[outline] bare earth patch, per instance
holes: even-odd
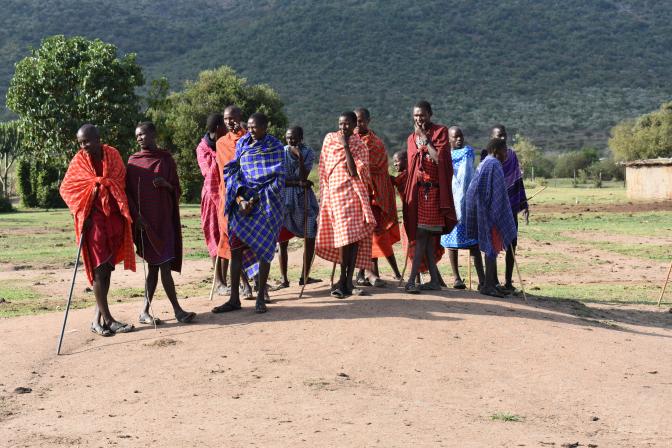
[[[433,446],[571,446],[578,441],[581,446],[667,446],[672,436],[669,398],[672,394],[672,314],[650,306],[593,306],[571,301],[533,300],[529,307],[520,300],[489,300],[470,292],[445,291],[432,295],[408,296],[396,288],[376,289],[373,296],[341,301],[327,296],[328,282],[307,286],[305,299],[297,300],[297,287],[276,293],[268,314],[258,316],[247,302],[241,312],[214,316],[207,311],[224,298],[211,302],[204,295],[185,300],[185,307],[200,313],[194,325],[177,325],[166,300],[156,301],[155,310],[166,323],[156,330],[142,325],[133,333],[101,339],[87,331],[92,309],[72,311],[61,357],[54,355],[62,313],[1,320],[0,437],[8,446],[252,446]],[[113,314],[123,321],[135,322],[140,302],[114,304]],[[32,388],[33,393],[20,395],[11,392],[19,386]]]

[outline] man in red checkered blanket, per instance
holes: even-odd
[[[368,150],[363,142],[354,132],[357,122],[357,118],[354,112],[343,112],[339,118],[339,131],[326,134],[320,156],[319,171],[320,195],[321,199],[319,221],[316,243],[316,254],[325,259],[341,265],[340,278],[333,288],[331,295],[338,298],[361,294],[361,290],[353,287],[353,276],[355,268],[371,270],[372,235],[376,223],[370,204],[371,182],[368,167],[369,163]]]
[[[410,243],[415,241],[415,253],[409,279],[405,289],[409,293],[418,294],[421,289],[430,290],[440,290],[442,281],[437,265],[434,251],[437,239],[443,234],[449,233],[457,223],[452,191],[452,179],[453,173],[451,153],[448,141],[448,128],[431,122],[432,112],[431,105],[425,101],[419,101],[413,109],[414,131],[407,140],[408,175],[405,188],[403,213],[404,217],[404,226]],[[431,276],[431,281],[420,286],[416,285],[415,279],[424,258]]]

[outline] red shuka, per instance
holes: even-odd
[[[438,153],[439,212],[444,219],[442,234],[449,233],[457,223],[452,191],[452,180],[453,174],[452,161],[448,138],[448,129],[443,125],[432,124],[427,132],[427,136]],[[421,171],[422,153],[416,144],[415,133],[411,133],[407,139],[408,176],[406,181],[403,208],[405,230],[409,240],[415,241],[418,224],[418,196],[421,192],[417,182],[423,180]]]

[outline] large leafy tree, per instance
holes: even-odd
[[[612,128],[609,146],[616,161],[626,161],[662,157],[672,157],[672,101],[661,105],[658,110],[643,115],[633,120],[622,121]]]
[[[18,62],[7,95],[7,106],[19,116],[19,124],[24,136],[24,148],[34,157],[64,166],[76,151],[75,135],[78,128],[85,123],[92,123],[99,127],[105,141],[117,147],[124,153],[131,148],[135,122],[139,119],[139,98],[135,92],[135,88],[144,84],[143,74],[133,53],[119,58],[116,46],[97,39],[92,41],[82,37],[67,38],[59,35],[44,39],[40,47],[32,51],[30,55]]]
[[[223,66],[214,70],[207,70],[200,73],[197,81],[187,81],[182,91],[170,94],[165,99],[161,99],[161,92],[165,92],[165,85],[161,83],[155,84],[153,90],[156,94],[152,96],[147,114],[159,125],[159,134],[167,136],[163,144],[175,150],[184,199],[188,201],[199,201],[202,178],[196,160],[195,148],[205,132],[205,125],[208,114],[222,112],[227,105],[236,104],[243,110],[243,121],[252,113],[259,111],[264,113],[269,117],[270,125],[269,132],[278,137],[283,136],[288,121],[283,110],[283,104],[276,92],[268,85],[249,85],[245,78],[239,77],[231,67]],[[160,130],[165,126],[166,130]]]

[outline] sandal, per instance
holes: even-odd
[[[105,337],[109,337],[114,336],[115,333],[113,332],[109,329],[102,326],[98,323],[92,323],[91,327],[90,328],[91,332],[100,336]]]
[[[270,291],[277,291],[283,289],[288,288],[290,285],[289,281],[285,282],[281,282],[275,285],[270,287]]]
[[[257,314],[262,314],[267,312],[268,310],[267,306],[266,306],[265,302],[260,302],[258,300],[255,306],[255,311],[253,311]]]
[[[487,288],[483,287],[480,291],[481,294],[484,295],[499,298],[503,298],[506,296],[500,292],[499,291],[496,287],[494,288]]]
[[[160,325],[164,322],[160,319],[147,314],[148,315],[141,315],[137,318],[140,324],[153,325]]]
[[[453,285],[454,290],[455,289],[461,290],[466,289],[466,286],[463,280],[459,279],[456,279]]]
[[[109,330],[115,334],[122,333],[127,333],[133,331],[134,327],[132,324],[126,324],[121,322],[115,321],[109,325]]]
[[[372,286],[372,285],[368,279],[363,277],[357,277],[355,281],[355,284],[359,286]]]
[[[242,308],[240,304],[233,304],[229,302],[227,302],[223,304],[212,309],[211,312],[215,314],[235,311],[240,310]]]
[[[178,316],[178,315],[175,316],[177,321],[181,323],[189,323],[193,321],[196,316],[196,312],[183,312],[183,313]]]
[[[309,276],[307,284],[310,284],[319,283],[323,281],[320,279],[316,279]],[[299,281],[299,285],[302,286],[303,286],[303,278],[300,278]]]
[[[441,291],[442,289],[440,285],[436,283],[434,283],[430,281],[419,286],[420,290],[435,291]]]
[[[342,299],[346,298],[346,294],[339,288],[335,288],[337,289],[332,290],[330,294],[331,296],[336,298],[338,299]]]
[[[505,287],[503,287],[500,285],[496,285],[494,288],[496,291],[504,296],[507,296],[512,294],[512,291],[511,291]]]
[[[371,294],[366,291],[360,288],[355,287],[350,291],[350,295],[357,296],[368,296]]]
[[[413,281],[409,281],[405,286],[405,292],[409,294],[420,294],[420,289]]]
[[[377,277],[371,285],[374,287],[381,288],[385,288],[387,285],[385,281]]]

